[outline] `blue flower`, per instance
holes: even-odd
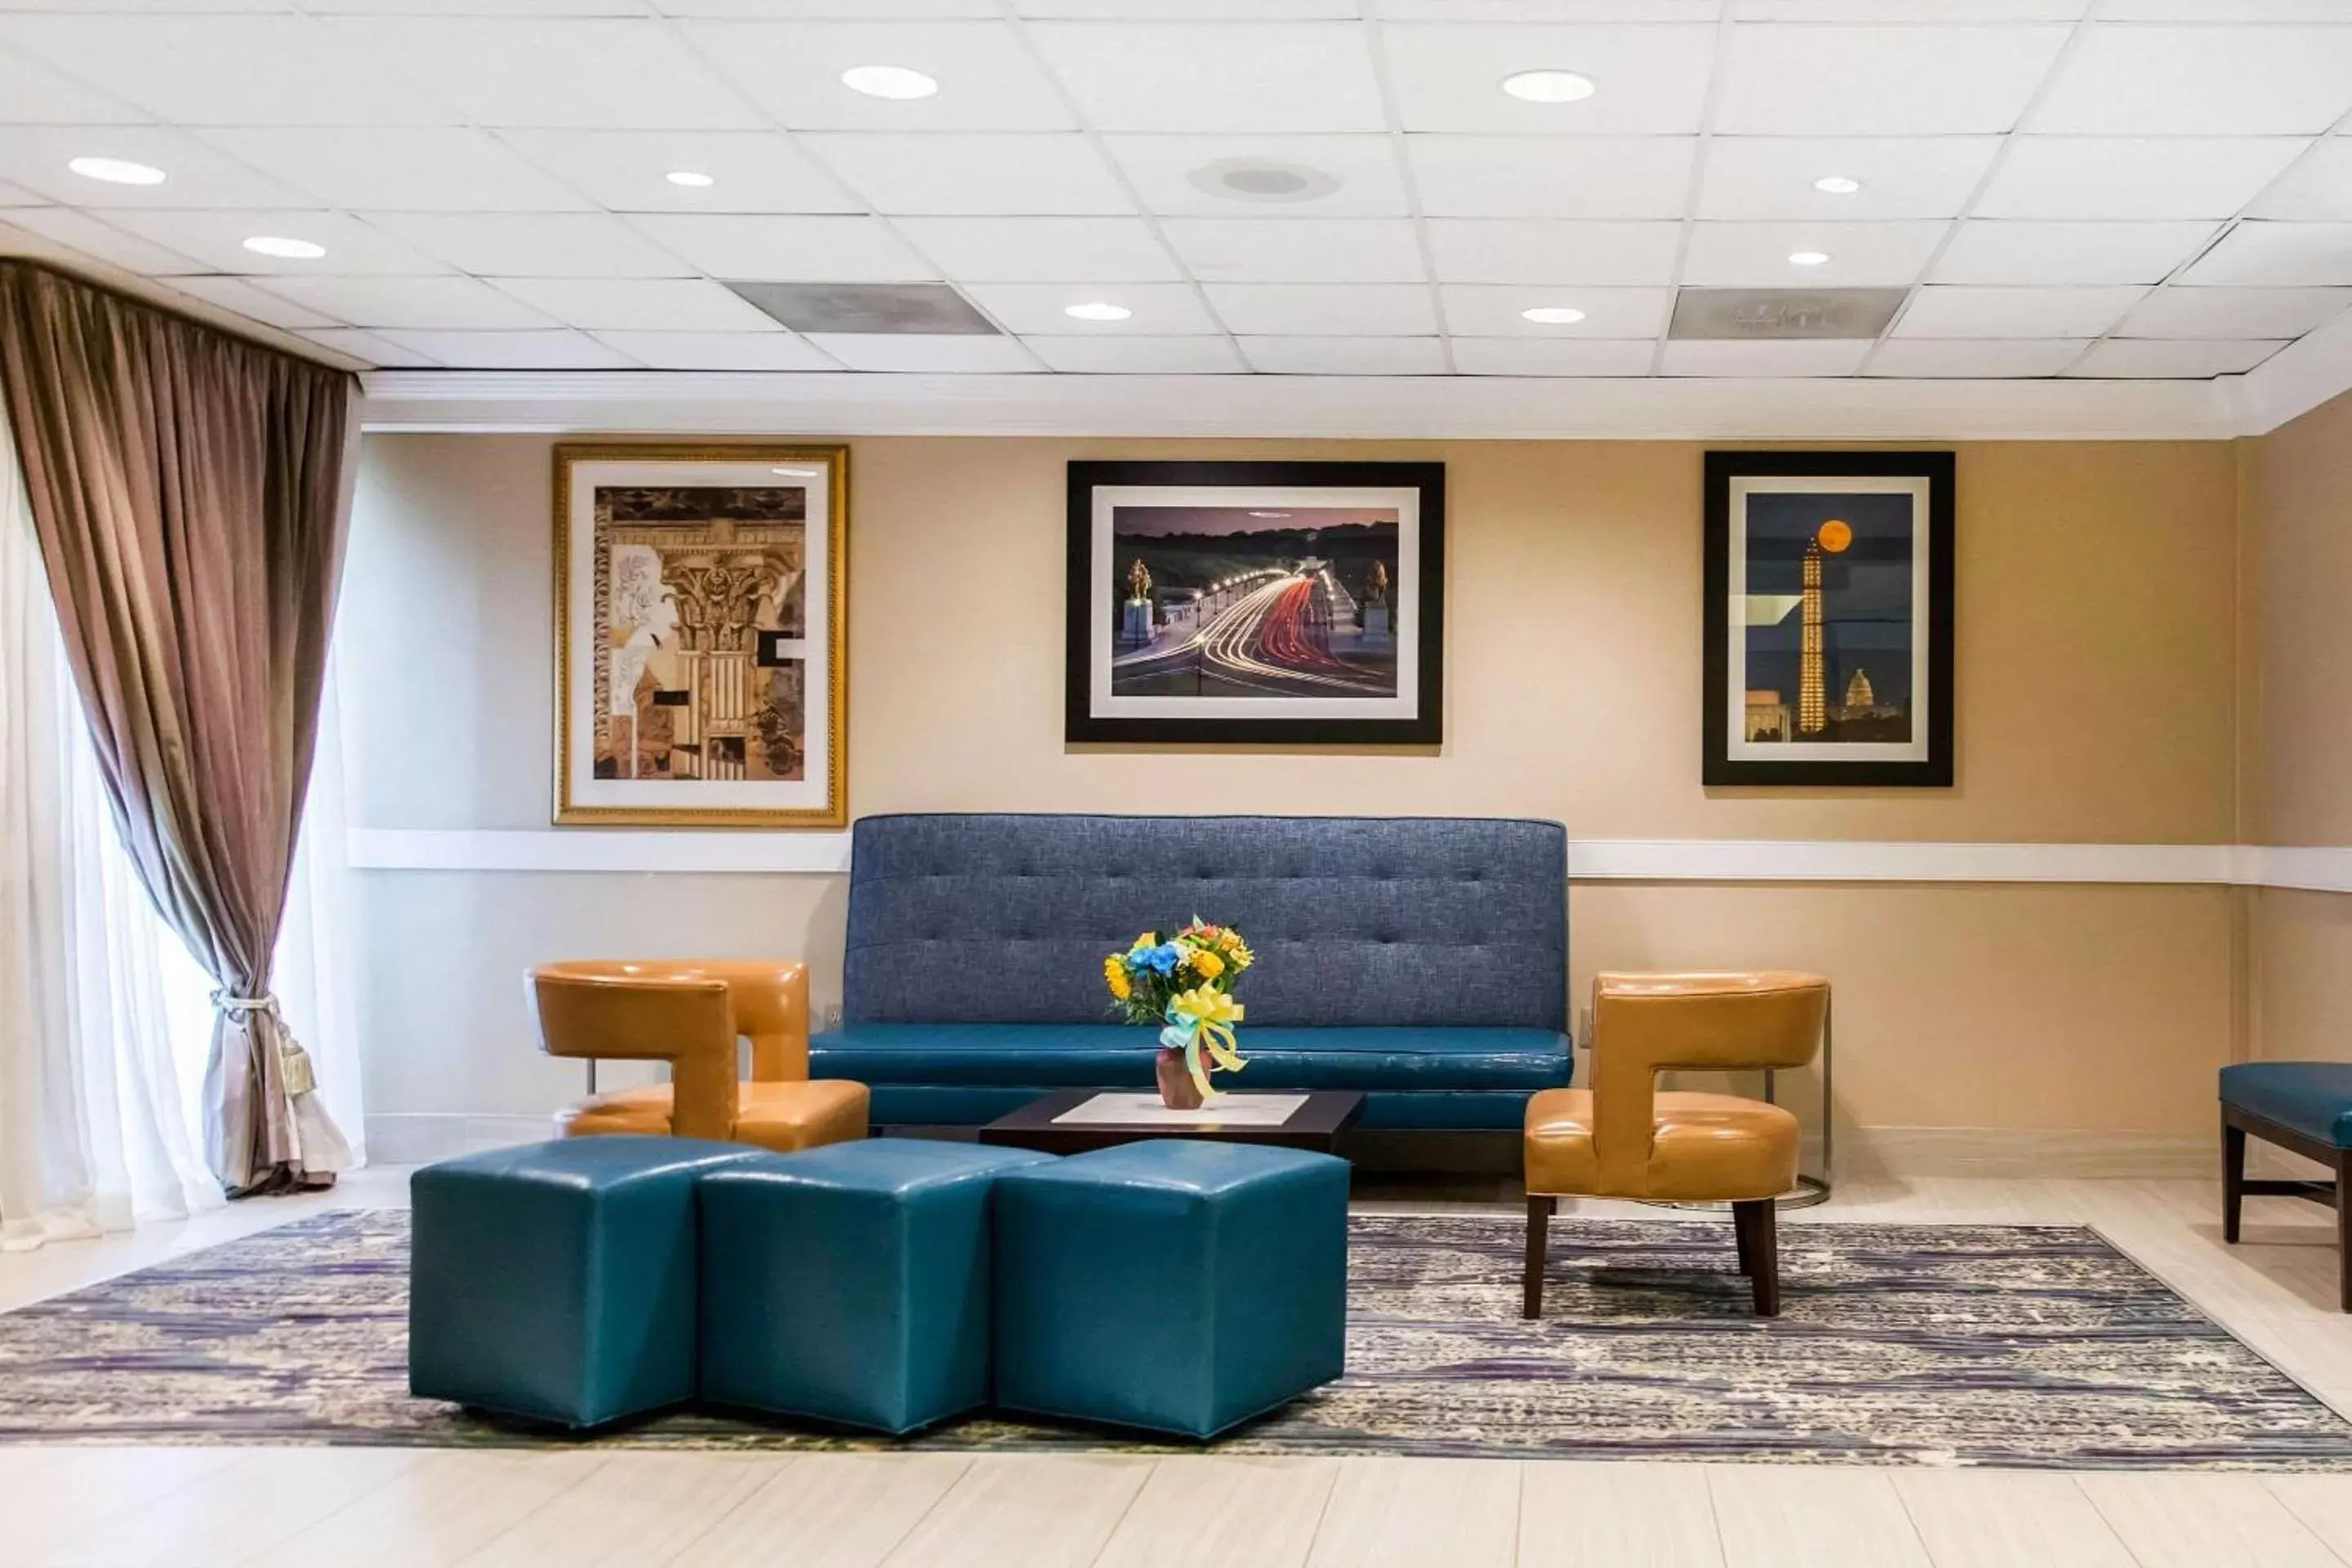
[[[1182,950],[1176,944],[1171,942],[1160,944],[1140,954],[1145,964],[1157,973],[1166,975],[1173,972],[1181,959]]]

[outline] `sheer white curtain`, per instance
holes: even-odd
[[[203,1157],[198,1100],[211,1035],[210,982],[151,905],[119,840],[65,656],[10,437],[0,423],[0,1250],[125,1228],[140,1220],[183,1216],[225,1201]],[[331,676],[310,797],[278,959],[280,1003],[310,1050],[331,1116],[352,1130],[364,1126],[349,974],[339,716]]]

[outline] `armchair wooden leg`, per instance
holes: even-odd
[[[1747,1267],[1756,1313],[1760,1317],[1777,1316],[1780,1310],[1779,1267],[1777,1249],[1777,1207],[1772,1198],[1736,1202],[1733,1206],[1735,1228]]]
[[[1548,1220],[1556,1210],[1557,1200],[1553,1197],[1530,1194],[1528,1199],[1528,1224],[1523,1283],[1522,1319],[1534,1320],[1540,1317],[1544,1270],[1548,1240]]]
[[[2344,1312],[2352,1313],[2352,1152],[2339,1152],[2336,1158],[2336,1192],[2335,1203],[2339,1256],[2339,1306]]]
[[[1744,1276],[1753,1276],[1755,1268],[1752,1241],[1752,1226],[1741,1221],[1735,1208],[1734,1226],[1738,1272]]]
[[[2222,1213],[2223,1237],[2226,1243],[2237,1243],[2240,1237],[2245,1169],[2247,1134],[2244,1129],[2225,1122],[2222,1129]]]

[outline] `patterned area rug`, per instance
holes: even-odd
[[[2088,1228],[1818,1224],[1783,1226],[1784,1316],[1756,1321],[1723,1227],[1678,1222],[1556,1221],[1545,1319],[1517,1319],[1519,1223],[1510,1216],[1357,1217],[1352,1221],[1349,1375],[1225,1438],[1220,1451],[1762,1460],[2032,1467],[2352,1469],[2352,1426]],[[0,1317],[0,1441],[425,1445],[576,1444],[583,1440],[488,1422],[404,1393],[406,1214],[347,1210],[312,1217]],[[1115,1434],[983,1419],[958,1421],[903,1445],[740,1420],[679,1414],[584,1440],[641,1447],[1139,1449]]]

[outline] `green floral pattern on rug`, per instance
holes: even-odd
[[[1509,1215],[1357,1216],[1351,1223],[1348,1376],[1215,1444],[1223,1452],[1667,1458],[2086,1468],[2352,1469],[2352,1426],[2088,1228],[1815,1224],[1783,1226],[1784,1315],[1755,1320],[1724,1226],[1675,1221],[1558,1220],[1543,1321],[1517,1318],[1520,1225]],[[1147,1447],[1110,1433],[975,1417],[898,1444],[753,1420],[680,1413],[582,1439],[497,1423],[405,1394],[406,1214],[342,1210],[290,1224],[0,1317],[0,1441],[427,1445],[614,1445],[732,1448],[974,1448],[1039,1451]]]

